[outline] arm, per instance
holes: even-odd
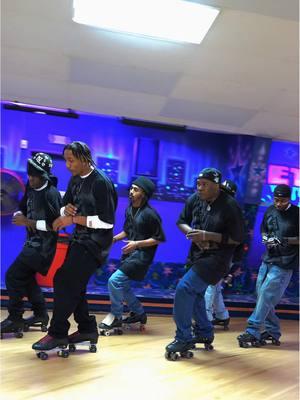
[[[157,245],[161,242],[152,238],[150,238],[148,239],[136,241],[125,241],[127,244],[122,248],[122,252],[125,254],[131,253],[131,252],[140,248],[149,247]]]
[[[195,243],[208,241],[212,241],[218,243],[224,243],[230,245],[236,245],[240,244],[240,241],[235,240],[230,237],[227,238],[225,235],[225,237],[220,233],[212,232],[201,230],[191,230],[193,231],[187,233],[187,238]]]
[[[123,231],[113,237],[113,243],[114,243],[123,239],[127,237],[127,233],[123,230]]]

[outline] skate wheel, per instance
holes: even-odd
[[[41,331],[43,332],[47,332],[48,330],[46,325],[42,325],[41,327]]]
[[[171,352],[166,352],[165,354],[165,358],[170,361],[174,361],[178,360],[179,357],[177,353]]]
[[[184,352],[180,353],[180,355],[182,358],[186,358],[189,359],[193,358],[194,355],[193,352],[189,351]]]
[[[89,351],[92,353],[96,353],[97,352],[97,348],[96,345],[90,345]]]
[[[229,327],[228,326],[224,326],[224,331],[228,331],[229,329]]]
[[[15,335],[16,338],[22,338],[23,336],[23,332],[16,332]]]
[[[204,346],[206,351],[210,351],[214,349],[213,345],[209,344],[205,344],[205,346]]]
[[[40,358],[42,360],[47,360],[48,358],[48,354],[44,352],[39,352],[41,353],[37,353],[38,358]]]
[[[75,352],[76,350],[76,346],[74,344],[70,344],[69,347],[69,351],[71,352]]]
[[[28,332],[29,330],[29,325],[27,325],[25,324],[23,328],[24,333],[25,332]]]
[[[61,350],[57,351],[57,356],[64,358],[68,358],[69,356],[69,351],[67,350]]]
[[[104,336],[110,336],[111,334],[111,332],[109,331],[105,331],[104,334]]]
[[[146,329],[145,324],[141,324],[140,327],[139,331],[140,330],[142,332],[144,332]]]
[[[1,332],[0,338],[1,336],[1,341],[3,338],[3,334]]]
[[[117,330],[116,331],[117,335],[122,335],[123,334],[123,330],[119,329]]]

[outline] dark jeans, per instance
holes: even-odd
[[[27,296],[29,301],[32,305],[32,309],[35,315],[40,316],[44,315],[46,312],[46,305],[42,291],[37,283],[35,275],[37,271],[34,258],[24,261],[24,256],[21,261],[18,256],[17,258],[9,268],[6,273],[5,280],[9,297],[8,304],[8,308],[9,318],[13,320],[21,319],[24,312],[23,298]]]
[[[51,336],[58,338],[63,338],[67,337],[70,324],[67,319],[73,314],[75,320],[78,325],[78,330],[82,333],[89,333],[97,330],[97,326],[95,318],[89,315],[88,304],[86,298],[86,287],[92,274],[94,274],[99,263],[94,256],[90,253],[79,243],[73,242],[70,246],[65,260],[61,268],[57,270],[54,279],[54,294],[53,315],[48,332]]]

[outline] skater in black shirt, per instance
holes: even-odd
[[[108,282],[111,304],[111,313],[99,324],[100,332],[104,333],[113,330],[119,331],[123,323],[129,324],[138,322],[142,323],[141,327],[146,324],[147,317],[141,304],[132,291],[130,284],[132,280],[140,281],[143,280],[152,262],[159,243],[165,241],[165,236],[161,224],[161,219],[157,212],[147,203],[154,191],[155,187],[152,181],[145,177],[140,176],[132,183],[129,196],[131,204],[126,210],[124,227],[122,232],[113,237],[114,242],[127,238],[126,244],[122,249],[123,254],[121,260],[121,266],[110,278]],[[125,301],[130,311],[129,316],[122,320],[123,308],[123,301]]]
[[[197,182],[197,192],[188,198],[177,223],[180,229],[192,243],[190,254],[190,268],[177,285],[174,304],[174,319],[177,326],[175,340],[166,347],[166,359],[173,359],[179,353],[189,356],[188,350],[192,348],[195,343],[203,343],[208,350],[214,338],[212,324],[207,318],[204,295],[208,285],[214,285],[228,273],[235,247],[242,241],[243,233],[243,222],[242,213],[236,201],[228,194],[220,190],[221,173],[214,168],[205,168],[199,175]],[[194,331],[192,333],[192,316],[195,320]]]
[[[76,225],[71,240],[66,258],[62,266],[57,272],[54,278],[54,300],[53,315],[47,335],[32,346],[34,350],[41,352],[59,347],[66,347],[68,343],[75,343],[87,341],[94,345],[97,343],[98,337],[97,326],[95,317],[89,315],[88,306],[86,298],[86,287],[90,277],[95,273],[96,269],[102,262],[102,253],[106,251],[112,243],[115,212],[117,205],[117,196],[113,183],[104,173],[96,170],[89,148],[85,143],[77,141],[65,146],[63,153],[66,161],[66,165],[72,176],[63,200],[62,216],[55,220],[53,226],[55,230],[74,224]],[[79,330],[68,337],[69,324],[68,318],[73,314]]]
[[[57,178],[50,174],[52,163],[50,156],[44,153],[37,153],[32,159],[28,159],[27,168],[28,180],[25,193],[21,201],[19,210],[13,216],[12,223],[17,226],[26,226],[27,236],[25,243],[21,252],[6,273],[5,281],[9,298],[8,303],[8,318],[1,322],[1,338],[4,333],[15,332],[16,336],[23,337],[22,331],[27,330],[32,325],[41,325],[43,331],[46,330],[49,319],[44,298],[41,290],[36,280],[35,276],[37,272],[46,275],[56,252],[57,233],[52,228],[52,223],[59,215],[61,204],[61,198],[60,194],[56,188]],[[23,297],[27,296],[30,303],[32,304],[33,316],[23,320],[22,316],[24,312],[23,303]]]
[[[227,330],[229,325],[230,319],[228,311],[225,306],[222,291],[222,283],[225,282],[225,278],[214,285],[209,285],[206,291],[205,296],[206,309],[208,318],[212,323],[214,325],[218,325],[223,326],[224,330]],[[228,281],[232,275],[237,268],[237,264],[239,264],[243,256],[244,252],[244,244],[242,243],[235,248],[232,260],[232,265],[227,277]],[[234,198],[237,191],[237,186],[231,179],[226,179],[220,186],[221,190],[229,194]]]
[[[259,346],[270,340],[274,345],[280,345],[279,339],[281,335],[279,318],[275,315],[275,308],[282,297],[290,281],[293,271],[299,269],[299,207],[295,206],[290,203],[291,191],[290,187],[284,184],[276,186],[274,193],[274,205],[270,206],[265,213],[261,226],[262,241],[266,246],[266,251],[257,277],[256,288],[257,299],[255,308],[248,320],[246,331],[237,337],[240,347]]]

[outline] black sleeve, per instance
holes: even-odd
[[[235,241],[241,243],[242,243],[244,236],[244,225],[245,227],[242,211],[238,205],[239,204],[233,204],[232,206],[228,223],[229,229],[229,237]]]
[[[267,234],[268,232],[267,221],[267,217],[268,211],[266,211],[263,217],[263,218],[260,228],[261,234]]]
[[[62,205],[63,207],[67,205],[68,204],[73,204],[73,197],[71,189],[72,185],[72,178],[71,178],[68,184],[67,190],[64,195],[62,201]]]
[[[96,203],[97,214],[100,220],[113,225],[115,220],[114,216],[117,203],[117,199],[115,194],[115,190],[112,183],[100,177],[100,178],[95,180],[93,186],[93,193]]]
[[[24,216],[27,216],[27,196],[28,186],[28,182],[26,185],[25,192],[19,204],[19,211],[21,211]]]
[[[61,196],[59,192],[55,187],[51,186],[47,192],[46,191],[47,211],[46,223],[48,226],[52,226],[53,221],[60,216],[60,210],[62,206],[62,201]]]
[[[127,235],[128,236],[130,230],[129,215],[129,209],[127,208],[125,212],[125,220],[123,226],[123,230]]]
[[[192,222],[193,217],[192,213],[193,209],[193,200],[192,198],[188,198],[186,201],[184,208],[181,213],[176,223],[177,225],[186,224],[190,226]]]
[[[157,213],[152,210],[151,214],[150,212],[149,214],[149,218],[148,222],[150,233],[149,237],[153,239],[161,242],[165,242],[166,240],[164,232],[162,228],[161,218],[160,217]]]

